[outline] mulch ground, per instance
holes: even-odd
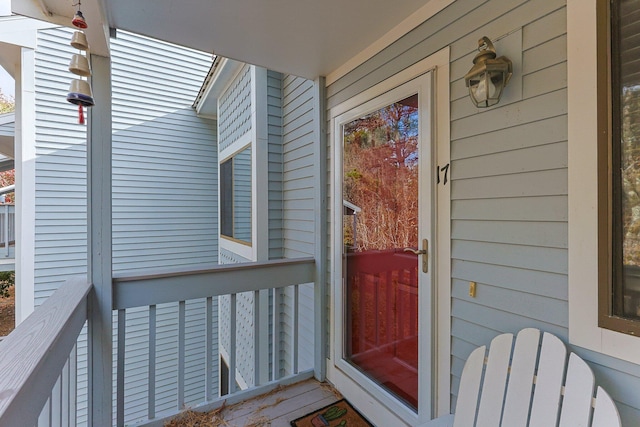
[[[14,329],[15,321],[15,290],[12,286],[9,290],[9,298],[4,298],[0,297],[0,337],[6,336]]]

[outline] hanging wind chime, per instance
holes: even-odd
[[[91,70],[87,56],[83,55],[82,51],[88,51],[89,47],[85,33],[82,31],[75,31],[70,42],[72,46],[80,51],[72,56],[69,66],[69,71],[81,77],[77,79],[72,79],[67,97],[67,101],[78,106],[79,120],[79,124],[84,124],[84,116],[83,107],[92,107],[95,103],[92,94],[91,88],[88,81],[82,78],[91,76]],[[73,6],[79,6],[72,20],[72,25],[81,30],[86,29],[88,26],[80,9],[81,5],[80,1]]]

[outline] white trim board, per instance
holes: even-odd
[[[6,125],[9,124],[15,124],[15,112],[10,112],[8,113],[0,114],[0,126]]]
[[[16,282],[15,315],[16,325],[22,322],[34,311],[35,305],[35,222],[36,184],[36,145],[35,50],[27,48],[21,48],[20,60],[16,67],[15,81],[16,93],[15,132],[15,146],[14,159],[16,182],[16,214],[15,221],[16,233],[15,262]]]
[[[252,235],[253,261],[263,261],[269,259],[269,207],[268,144],[267,76],[267,69],[251,65],[251,122],[252,144],[251,150],[252,162],[252,212],[251,216],[252,228]]]
[[[218,111],[218,100],[228,89],[243,68],[245,64],[240,62],[220,57],[218,66],[215,69],[211,78],[206,84],[203,95],[197,103],[196,107],[196,111],[199,116],[217,119]],[[205,109],[206,113],[201,110]]]
[[[220,234],[219,243],[220,250],[226,250],[235,254],[250,261],[256,261],[254,258],[254,251],[252,243],[241,243],[228,238]]]
[[[244,149],[252,147],[252,142],[254,135],[250,130],[245,133],[236,140],[230,144],[225,148],[219,152],[219,164],[223,163],[244,150]]]

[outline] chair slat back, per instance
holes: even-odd
[[[464,366],[459,388],[453,427],[549,427],[621,427],[621,420],[614,402],[602,388],[598,387],[593,413],[592,406],[595,380],[593,373],[587,364],[577,354],[571,353],[567,364],[567,350],[562,341],[551,333],[544,333],[540,347],[540,331],[530,327],[519,332],[514,345],[512,334],[502,334],[492,339],[486,364],[484,368],[486,347],[482,346],[473,351]]]
[[[540,330],[532,328],[528,328],[520,331],[517,336],[512,359],[510,372],[501,425],[505,427],[526,427],[528,422],[535,371],[538,355],[540,336]]]
[[[473,351],[468,358],[464,366],[459,387],[456,406],[456,413],[454,421],[454,427],[473,427],[475,422],[480,386],[484,364],[486,346],[481,346]]]
[[[489,354],[482,389],[476,427],[492,427],[499,426],[500,422],[505,394],[507,377],[510,363],[513,340],[513,334],[503,334],[494,338],[491,343],[489,350]]]
[[[622,425],[620,417],[616,407],[610,396],[600,387],[597,388],[596,402],[592,424],[592,427],[619,427]]]
[[[536,382],[531,411],[529,427],[544,427],[555,426],[558,420],[558,416],[561,394],[565,371],[566,363],[566,348],[560,339],[554,335],[544,332],[538,365]]]
[[[589,427],[591,411],[591,405],[594,389],[594,377],[592,371],[584,361],[574,353],[571,353],[569,361],[565,383],[565,389],[560,420],[559,427]]]

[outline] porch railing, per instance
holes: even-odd
[[[162,426],[164,421],[184,408],[186,391],[185,362],[190,355],[185,335],[187,324],[194,319],[186,315],[190,301],[199,301],[204,307],[201,321],[205,326],[201,338],[207,351],[201,364],[205,387],[202,401],[192,407],[206,409],[241,400],[266,391],[280,384],[312,376],[314,366],[302,371],[298,366],[299,309],[298,304],[301,286],[315,281],[315,262],[311,258],[244,264],[222,265],[208,270],[159,273],[116,277],[113,281],[113,309],[116,314],[115,401],[115,426],[129,425]],[[62,286],[0,344],[0,426],[76,426],[76,342],[87,319],[88,295],[93,287],[84,280],[72,279]],[[175,362],[176,382],[173,410],[162,412],[156,410],[156,372],[160,363],[156,353],[159,323],[159,309],[172,304],[177,308],[177,339],[168,345],[178,349]],[[132,356],[127,350],[134,335],[127,335],[127,316],[144,311],[146,322],[142,328],[148,353],[146,357],[146,414],[132,418],[125,410],[126,359]],[[252,295],[256,302],[253,312],[252,330],[253,344],[246,351],[253,352],[252,380],[243,391],[237,388],[236,328],[240,321],[236,317],[236,304],[240,295]],[[218,352],[213,351],[212,340],[215,334],[214,308],[218,299],[227,298],[229,306],[229,322],[227,360],[229,369],[228,384],[229,395],[221,397],[214,382],[219,373]],[[279,308],[278,296],[285,288],[291,296],[293,310],[287,323],[292,330],[282,331],[282,312]],[[290,367],[284,375],[280,365],[280,336],[285,333],[290,339],[291,358]]]
[[[11,204],[0,204],[0,247],[4,253],[5,258],[10,256],[10,245],[15,242],[15,205]]]
[[[76,351],[76,341],[87,319],[88,296],[92,286],[86,282],[86,278],[72,278],[66,282],[8,336],[0,344],[0,426],[18,426],[55,425],[64,426],[75,425],[76,386],[75,377]]]
[[[185,408],[185,360],[188,355],[185,338],[187,318],[187,305],[197,301],[205,307],[194,315],[205,326],[200,340],[206,349],[202,374],[204,378],[203,401],[191,407],[204,408],[213,408],[227,402],[247,397],[249,392],[237,388],[238,377],[241,373],[236,352],[240,326],[237,301],[240,295],[253,300],[252,319],[248,322],[252,329],[250,335],[253,342],[242,350],[251,353],[250,383],[246,389],[253,390],[278,383],[281,379],[279,338],[269,340],[269,337],[279,337],[283,323],[281,317],[283,313],[273,302],[279,289],[290,287],[294,302],[292,330],[287,333],[292,337],[291,376],[300,374],[297,364],[298,356],[298,319],[297,302],[301,285],[315,281],[315,260],[310,259],[280,260],[258,263],[221,265],[206,271],[142,275],[114,278],[113,308],[117,311],[117,332],[116,425],[121,426],[128,422],[125,405],[125,383],[128,334],[125,329],[129,310],[133,310],[139,318],[141,307],[148,332],[147,359],[147,420],[139,421],[138,425],[161,425],[168,417]],[[156,413],[156,367],[158,363],[156,348],[158,309],[162,304],[177,304],[177,328],[176,393],[174,397],[174,409],[163,413]],[[227,387],[229,395],[219,396],[214,380],[220,372],[218,352],[212,351],[214,338],[217,334],[220,338],[220,347],[227,347],[226,355],[228,366]],[[214,330],[214,309],[221,297],[225,297],[229,315],[227,337]],[[226,312],[219,317],[224,320]],[[225,337],[228,342],[223,344]]]

